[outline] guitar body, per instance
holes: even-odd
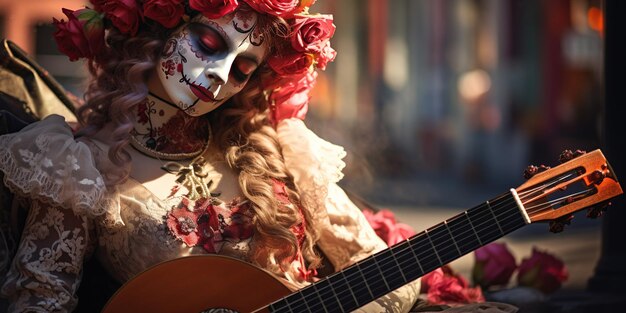
[[[193,313],[208,312],[222,313],[241,312],[252,312],[269,304],[274,301],[290,294],[290,290],[276,278],[269,273],[250,264],[230,257],[214,255],[201,255],[181,258],[161,263],[141,273],[122,286],[109,301],[103,310],[102,313],[139,312],[163,313],[170,312],[174,313],[185,312]],[[228,309],[221,311],[216,309]]]

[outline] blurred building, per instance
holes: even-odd
[[[472,184],[487,182],[517,186],[524,168],[531,163],[554,164],[563,149],[594,149],[599,147],[600,114],[603,106],[602,77],[603,26],[601,0],[455,0],[435,1],[371,0],[319,0],[316,12],[333,12],[337,29],[333,43],[338,52],[337,59],[324,74],[323,86],[313,98],[311,113],[317,129],[325,137],[343,144],[356,156],[357,176],[369,171],[369,176],[408,180],[439,175],[449,175]]]

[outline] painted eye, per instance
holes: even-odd
[[[249,59],[245,58],[237,58],[234,63],[231,72],[232,77],[239,82],[243,82],[247,80],[253,72],[257,69],[258,65],[253,61]]]
[[[227,50],[227,44],[219,33],[212,28],[202,24],[194,24],[190,25],[190,29],[196,34],[197,38],[198,46],[208,55],[212,55]]]

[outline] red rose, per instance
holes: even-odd
[[[191,8],[200,12],[206,17],[210,19],[216,19],[234,11],[239,5],[237,0],[189,0],[190,9]]]
[[[308,72],[301,77],[289,77],[285,78],[278,88],[275,88],[269,97],[269,100],[274,103],[271,116],[273,122],[276,123],[284,119],[295,117],[304,120],[305,117],[308,110],[308,103],[310,98],[309,94],[313,87],[314,87],[317,76],[317,72]]]
[[[475,260],[472,276],[474,283],[484,288],[500,285],[501,286],[507,285],[513,273],[517,267],[515,258],[504,243],[492,243],[478,249],[474,252]]]
[[[320,69],[321,70],[325,70],[326,67],[328,63],[333,61],[335,58],[337,53],[336,52],[330,45],[330,41],[327,41],[321,53],[317,55],[316,62],[316,68]]]
[[[102,8],[107,1],[108,0],[90,0],[90,1],[94,6],[94,10],[98,11],[102,11]]]
[[[481,302],[485,301],[482,291],[479,287],[471,288],[466,279],[456,273],[447,265],[429,273],[422,277],[421,293],[427,293],[427,300],[432,304],[461,304]]]
[[[109,1],[105,1],[102,5],[102,10],[105,14],[107,18],[109,18],[114,26],[121,32],[125,34],[130,34],[134,36],[138,31],[140,19],[142,19],[141,13],[136,0],[111,0]]]
[[[286,0],[243,0],[251,7],[258,12],[272,15],[280,17],[287,19],[292,18],[296,14],[302,12],[306,7],[311,5],[314,1]],[[301,2],[304,2],[304,5],[301,5]]]
[[[143,5],[143,16],[149,18],[155,21],[167,28],[172,28],[176,26],[180,21],[184,13],[184,7],[183,0],[147,0]]]
[[[401,223],[397,223],[393,212],[384,209],[374,214],[374,213],[367,209],[362,211],[366,218],[378,236],[386,242],[389,247],[408,238],[415,234],[412,228],[408,225]]]
[[[61,52],[67,55],[71,61],[75,61],[82,57],[89,58],[95,57],[103,52],[104,44],[104,29],[101,17],[96,11],[87,8],[75,11],[67,9],[63,9],[64,14],[68,17],[68,21],[52,19],[57,29],[53,35]]]
[[[280,54],[276,54],[269,57],[267,61],[268,65],[279,75],[292,75],[301,74],[309,70],[313,64],[314,59],[314,55],[307,53],[291,52],[284,55]]]
[[[531,257],[523,259],[518,268],[518,285],[532,287],[537,289],[547,294],[554,292],[560,287],[562,282],[566,281],[568,277],[568,273],[563,262],[557,258],[545,252],[542,252],[533,247],[533,249]]]
[[[321,53],[325,46],[327,41],[332,37],[335,31],[332,15],[326,15],[304,16],[300,15],[296,17],[292,26],[292,30],[293,34],[291,38],[291,45],[296,51],[303,52],[310,52]]]

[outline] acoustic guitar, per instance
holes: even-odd
[[[622,194],[622,190],[612,169],[599,149],[588,153],[566,151],[571,158],[555,168],[529,167],[525,174],[528,179],[525,183],[475,207],[461,213],[413,236],[408,239],[327,277],[294,293],[268,272],[233,258],[216,255],[190,256],[161,263],[136,276],[121,287],[104,308],[103,313],[134,312],[219,313],[242,312],[350,312],[448,263],[530,223],[549,222],[552,231],[559,231],[575,212],[589,207],[588,216],[597,217],[609,199]]]

